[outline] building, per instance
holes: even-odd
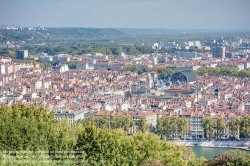
[[[55,117],[58,121],[59,120],[63,118],[66,118],[71,125],[75,122],[80,120],[84,118],[84,114],[88,111],[86,109],[78,110],[68,110],[58,109],[53,111],[55,111]]]
[[[202,66],[196,65],[192,66],[180,66],[168,67],[174,70],[180,71],[189,70],[196,70],[200,68]]]
[[[61,54],[57,55],[54,55],[53,57],[53,61],[59,63],[57,64],[69,62],[72,56],[67,54]]]
[[[198,103],[199,105],[204,106],[209,106],[217,102],[217,99],[215,98],[209,98],[205,99],[207,98],[203,98],[199,100]]]
[[[5,63],[11,63],[12,61],[13,60],[9,57],[1,57],[0,60],[0,62]]]
[[[226,58],[232,58],[233,57],[233,53],[231,52],[226,52],[225,55]]]
[[[201,45],[200,41],[194,41],[194,46],[198,47],[202,46]]]
[[[187,129],[186,136],[187,139],[194,139],[203,138],[204,134],[202,124],[203,115],[202,111],[196,110],[192,112],[188,111],[182,112],[181,118],[182,117],[187,119],[189,123],[188,123],[189,125]]]
[[[192,41],[188,41],[187,45],[188,43],[188,46],[192,47],[190,46],[194,46],[194,42]]]
[[[216,86],[214,92],[214,94],[215,98],[220,99],[220,90],[219,86]]]
[[[225,57],[225,47],[213,47],[211,51],[212,51],[212,54],[214,58],[219,58],[224,59]]]
[[[132,120],[136,123],[135,124],[134,126],[130,128],[130,132],[128,133],[132,134],[135,133],[139,131],[139,127],[136,125],[137,123],[135,122],[141,119],[141,118],[145,118],[147,122],[147,123],[149,126],[149,131],[151,132],[155,132],[157,124],[157,114],[155,112],[151,111],[135,111],[137,112],[132,112],[130,115]]]
[[[42,81],[40,80],[32,80],[30,83],[30,88],[33,90],[37,90],[42,88]]]
[[[17,50],[16,53],[16,58],[19,59],[24,59],[28,57],[28,50]]]
[[[127,57],[129,56],[124,53],[124,52],[121,52],[118,56],[118,58],[125,59],[129,58]]]
[[[165,89],[164,91],[164,95],[167,96],[172,96],[170,97],[182,95],[183,96],[188,96],[192,94],[193,92],[191,90],[185,89]]]
[[[152,49],[159,49],[159,47],[158,43],[154,43],[152,47]]]
[[[2,75],[6,73],[5,71],[5,67],[4,64],[1,64],[0,67],[0,75]]]
[[[175,55],[177,59],[187,59],[196,58],[197,57],[197,53],[195,52],[175,52]]]
[[[76,68],[77,69],[88,70],[89,68],[89,67],[88,63],[77,63]]]
[[[47,63],[53,61],[53,57],[51,56],[42,56],[39,58],[39,62],[43,63]]]
[[[171,74],[170,81],[173,84],[191,84],[197,82],[198,79],[196,74],[193,71],[189,70],[184,70],[186,71],[177,72],[172,75]]]
[[[146,86],[140,83],[140,82],[138,83],[134,83],[130,89],[130,94],[133,96],[141,94],[145,94],[147,91],[147,90]]]
[[[61,73],[68,71],[69,71],[69,68],[67,64],[63,64],[63,65],[54,66],[53,65],[52,70],[56,72]]]
[[[147,74],[146,82],[146,85],[148,89],[153,89],[151,88],[156,89],[157,88],[158,82],[158,74],[155,72],[153,71]]]

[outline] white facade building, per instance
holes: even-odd
[[[0,75],[6,74],[5,69],[5,67],[2,63],[0,66]]]
[[[154,43],[152,47],[152,49],[158,49],[159,48],[159,44],[158,43]]]
[[[215,99],[203,99],[199,100],[199,103],[198,101],[199,105],[204,106],[208,106],[212,105],[212,104],[217,102],[217,99],[213,98]]]
[[[86,113],[86,110],[82,110],[78,111],[71,110],[65,111],[59,110],[59,111],[55,113],[55,116],[57,120],[59,120],[63,118],[69,119],[68,120],[69,124],[73,124],[76,121],[78,121],[84,118],[84,114]]]
[[[200,41],[195,41],[194,44],[194,46],[198,47],[202,46],[201,45]]]

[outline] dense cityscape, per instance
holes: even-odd
[[[197,145],[197,141],[223,140],[230,141],[239,141],[239,143],[223,143],[209,146],[234,147],[241,147],[241,149],[248,150],[250,133],[250,119],[249,115],[250,107],[250,43],[248,33],[234,33],[224,38],[217,35],[215,40],[211,38],[198,40],[184,40],[175,36],[177,41],[164,40],[155,42],[151,39],[144,37],[145,40],[152,41],[131,43],[130,39],[109,37],[110,41],[105,41],[98,46],[99,50],[86,44],[87,51],[80,47],[76,47],[76,54],[71,54],[68,44],[63,43],[64,49],[56,51],[57,46],[51,46],[52,40],[59,40],[55,34],[48,42],[47,38],[54,35],[46,32],[50,28],[12,26],[2,25],[1,29],[0,60],[0,105],[3,110],[9,108],[20,110],[29,108],[38,109],[45,108],[57,121],[66,120],[64,126],[68,121],[69,127],[78,124],[82,124],[88,129],[90,124],[95,124],[96,129],[122,129],[126,135],[131,135],[136,137],[136,133],[157,134],[157,139],[168,140],[189,146]],[[23,33],[27,36],[34,34],[34,40],[37,36],[36,31],[42,36],[41,31],[44,31],[46,42],[39,45],[40,41],[20,40],[17,36]],[[108,42],[115,50],[102,50]],[[6,120],[1,119],[2,129]],[[2,138],[7,138],[9,134],[2,134]],[[189,156],[182,165],[191,160]],[[142,165],[146,159],[135,164]],[[9,37],[10,32],[17,35]],[[158,159],[165,163],[170,161]],[[20,116],[28,116],[20,112]],[[79,134],[80,130],[71,136]],[[93,165],[101,164],[96,161]],[[53,54],[48,51],[54,49]],[[204,160],[200,159],[198,165]],[[128,44],[124,45],[126,39]]]

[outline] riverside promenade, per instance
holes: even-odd
[[[224,141],[216,140],[204,141],[188,140],[174,140],[170,142],[173,142],[180,145],[191,146],[209,147],[218,147],[229,148],[233,148],[245,150],[250,150],[250,141]]]

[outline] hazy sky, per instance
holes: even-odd
[[[9,25],[13,24],[23,26],[63,27],[92,27],[115,28],[159,28],[182,29],[250,29],[250,0],[0,0],[0,24]]]

